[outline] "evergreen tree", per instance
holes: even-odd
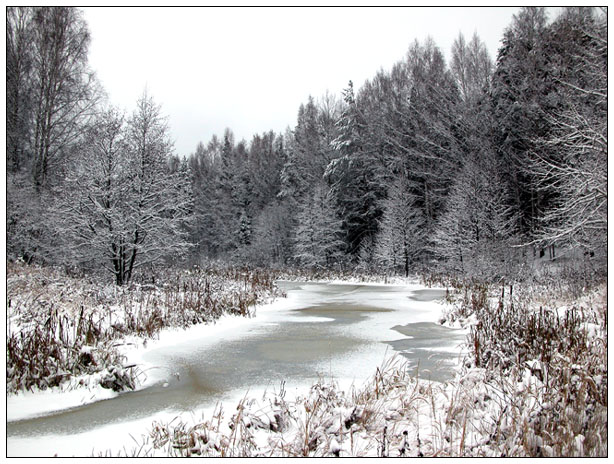
[[[375,248],[375,256],[379,265],[397,270],[403,270],[406,277],[409,276],[410,265],[418,260],[421,253],[424,249],[424,243],[426,238],[424,234],[424,220],[421,210],[417,207],[415,198],[410,192],[408,181],[405,176],[399,176],[392,185],[388,193],[388,197],[383,203],[383,214]]]
[[[198,144],[196,151],[189,159],[190,170],[192,177],[192,187],[194,198],[194,220],[191,232],[191,240],[195,245],[195,258],[206,256],[211,257],[216,257],[220,250],[218,216],[219,218],[217,193],[221,146],[218,138],[214,135],[206,147],[202,143]]]
[[[332,185],[332,190],[341,214],[348,253],[355,256],[359,254],[361,242],[377,233],[377,218],[382,214],[378,202],[382,195],[382,185],[377,180],[378,167],[376,166],[373,154],[364,143],[365,124],[355,99],[352,81],[344,91],[343,96],[345,107],[337,124],[339,136],[331,143],[338,156],[330,162],[324,174]]]
[[[314,99],[310,96],[307,103],[300,106],[297,118],[297,124],[289,139],[286,162],[282,170],[281,176],[282,188],[280,193],[284,197],[291,197],[298,201],[311,189],[313,185],[321,180],[326,166],[326,148],[322,141],[319,112]]]
[[[514,16],[511,26],[506,29],[498,56],[496,70],[493,77],[492,94],[493,113],[497,124],[495,135],[495,145],[506,169],[506,178],[512,193],[520,221],[521,233],[528,238],[536,231],[538,219],[550,201],[546,191],[537,191],[534,175],[530,167],[532,155],[536,152],[535,139],[546,135],[550,126],[544,115],[549,106],[558,104],[550,98],[554,83],[548,78],[547,55],[544,47],[546,36],[547,20],[544,8],[526,7]]]
[[[297,225],[294,242],[294,257],[301,266],[311,268],[329,268],[341,265],[343,257],[342,221],[337,217],[333,199],[329,190],[323,183],[316,185],[312,192],[305,197],[299,206],[297,217]]]

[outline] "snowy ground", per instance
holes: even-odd
[[[431,301],[409,301],[412,293],[423,288],[418,284],[406,285],[402,291],[389,292],[391,285],[370,286],[368,292],[346,282],[332,283],[337,289],[323,299],[329,303],[348,301],[358,303],[368,301],[368,305],[391,309],[391,312],[379,312],[376,317],[370,317],[347,326],[347,335],[371,341],[335,360],[333,376],[331,360],[322,362],[318,369],[323,373],[329,372],[342,389],[346,390],[352,385],[361,386],[393,351],[383,341],[405,338],[390,328],[401,323],[436,322],[441,314],[441,306]],[[122,349],[130,362],[139,364],[144,374],[141,389],[156,384],[171,384],[174,380],[172,366],[163,366],[154,354],[171,351],[178,346],[189,347],[191,342],[197,341],[202,349],[203,345],[214,346],[223,341],[248,337],[290,320],[300,320],[306,323],[330,323],[331,317],[298,315],[294,310],[322,302],[322,294],[331,289],[331,284],[310,285],[310,291],[296,292],[288,290],[288,298],[258,307],[254,318],[224,316],[213,325],[198,325],[185,330],[162,330],[158,340],[148,342],[146,346],[136,339]],[[192,412],[166,410],[153,416],[115,423],[78,434],[50,434],[43,436],[22,437],[8,436],[6,453],[10,456],[38,456],[67,455],[85,456],[109,451],[113,454],[138,448],[154,419],[162,423],[185,422],[192,423],[212,416],[214,407],[209,405]],[[113,398],[118,394],[98,387],[61,392],[51,391],[13,395],[7,399],[7,421],[13,421],[28,418],[93,402]],[[306,393],[312,382],[293,383],[289,378],[286,399]],[[224,401],[231,410],[245,394],[244,388],[228,392]],[[251,385],[249,395],[255,398],[260,397],[265,390],[272,390],[271,384]],[[443,340],[441,346],[432,349],[448,351],[458,348]],[[305,284],[293,283],[288,288],[305,288]]]

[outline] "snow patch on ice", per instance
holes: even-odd
[[[70,390],[61,390],[58,386],[47,390],[38,390],[25,392],[17,395],[7,395],[6,406],[7,404],[6,417],[7,422],[22,420],[46,415],[55,412],[80,406],[102,400],[116,397],[119,393],[98,386],[83,388],[83,387]]]

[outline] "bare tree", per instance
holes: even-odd
[[[87,56],[89,37],[87,26],[79,10],[65,7],[9,7],[7,11],[6,36],[7,66],[7,249],[11,257],[20,257],[28,261],[35,259],[45,261],[55,239],[47,213],[62,185],[70,157],[75,155],[89,118],[97,111],[96,106],[101,94],[93,74],[88,67]]]
[[[87,25],[78,9],[67,7],[41,7],[34,9],[31,46],[32,52],[32,90],[33,106],[32,175],[35,186],[39,189],[47,184],[52,170],[59,167],[66,157],[71,146],[81,134],[81,129],[86,121],[96,110],[99,92],[94,75],[87,66],[87,56],[90,37]]]
[[[32,52],[31,48],[32,38],[32,8],[26,7],[8,7],[6,19],[6,62],[7,66],[6,97],[6,117],[7,171],[12,172],[19,171],[26,161],[26,150],[29,139],[31,109],[31,86]]]
[[[126,124],[116,111],[108,111],[99,118],[89,131],[82,158],[76,162],[67,183],[68,188],[55,214],[56,231],[65,236],[66,247],[71,250],[68,261],[92,267],[101,266],[113,274],[118,285],[123,285],[129,281],[138,267],[159,262],[164,259],[181,257],[189,247],[187,228],[191,213],[191,191],[187,170],[180,169],[173,172],[169,167],[172,151],[167,126],[158,106],[145,94],[137,103],[137,109]]]

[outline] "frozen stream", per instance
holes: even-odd
[[[7,422],[7,456],[34,455],[89,455],[107,450],[134,449],[142,436],[154,420],[170,422],[174,417],[210,418],[212,409],[220,402],[228,405],[226,411],[233,410],[239,398],[245,394],[256,395],[266,389],[279,390],[282,379],[289,394],[300,394],[319,378],[336,380],[344,388],[361,385],[387,357],[399,352],[409,360],[412,366],[419,366],[419,377],[440,381],[450,377],[465,333],[435,324],[442,308],[434,301],[443,298],[445,291],[413,286],[399,286],[278,282],[289,297],[258,308],[257,317],[234,325],[215,327],[191,329],[190,336],[178,337],[171,345],[152,343],[148,349],[133,355],[149,374],[147,387],[139,391],[121,394],[115,397],[42,416]]]

